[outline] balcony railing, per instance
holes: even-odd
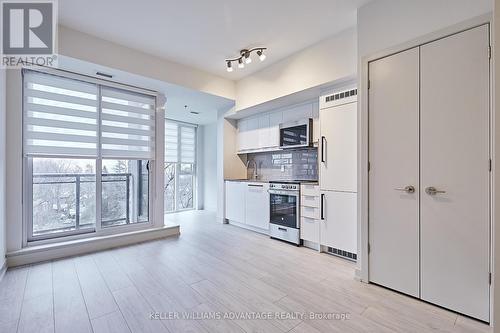
[[[74,225],[47,229],[48,230],[40,230],[40,233],[55,232],[63,232],[69,230],[78,230],[83,228],[87,228],[93,225],[95,221],[91,223],[81,223],[81,185],[88,183],[95,183],[96,174],[72,173],[33,173],[33,186],[40,185],[53,185],[74,184],[75,198],[74,213],[68,211],[68,217],[74,218]],[[132,173],[102,173],[102,181],[103,185],[113,183],[124,183],[125,187],[125,216],[112,219],[106,219],[101,222],[103,226],[109,226],[117,224],[130,224],[130,190]]]

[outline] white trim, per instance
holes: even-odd
[[[76,240],[70,240],[56,244],[42,245],[24,248],[20,250],[9,252],[6,255],[8,267],[12,267],[72,256],[95,252],[101,250],[133,244],[150,240],[179,235],[180,231],[179,226],[165,226],[154,228],[118,234],[94,237]]]

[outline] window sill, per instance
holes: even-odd
[[[181,233],[179,225],[170,225],[161,227],[151,228],[135,231],[124,232],[118,234],[98,236],[81,239],[63,241],[55,243],[31,246],[18,250],[6,253],[7,266],[11,267],[30,264],[45,261],[88,253],[141,242],[145,241],[173,236],[177,236]]]

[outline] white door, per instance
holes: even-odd
[[[489,124],[489,61],[488,56],[489,38],[488,26],[485,25],[421,46],[421,231],[421,297],[425,300],[485,321],[489,321]],[[444,193],[429,194],[424,190],[432,187]]]
[[[320,130],[321,134],[320,143],[320,186],[322,190],[329,190],[355,192],[357,191],[357,103],[350,103],[342,105],[320,110]]]
[[[322,209],[322,215],[320,211],[320,234],[321,244],[327,246],[357,254],[357,193],[326,191],[321,191]]]
[[[369,63],[370,86],[369,93],[369,159],[370,163],[369,182],[369,277],[370,281],[416,297],[419,296],[419,223],[418,153],[419,67],[419,49],[415,48]],[[414,193],[399,190],[411,185],[414,189]]]
[[[245,205],[246,183],[242,182],[234,181],[226,181],[225,186],[225,217],[226,219],[240,223],[245,223]]]
[[[254,227],[266,230],[270,229],[269,228],[270,214],[270,200],[268,191],[269,189],[269,184],[265,183],[246,183],[246,196],[245,219],[245,223]]]

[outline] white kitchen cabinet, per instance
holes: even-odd
[[[259,120],[258,133],[258,148],[267,148],[271,147],[270,140],[270,116],[269,114],[265,114],[260,116],[259,115],[258,122]]]
[[[226,181],[225,186],[225,217],[226,219],[240,223],[245,223],[245,216],[246,194],[247,187],[245,182],[231,181]]]
[[[246,199],[245,210],[245,224],[252,227],[267,230],[269,229],[270,211],[269,187],[269,183],[254,183],[250,182],[245,184],[245,195]]]
[[[321,191],[321,199],[323,207],[323,215],[320,209],[320,233],[321,245],[326,246],[356,254],[357,252],[357,194],[355,193],[328,191]]]
[[[319,185],[309,184],[301,184],[301,198],[300,202],[301,208],[300,237],[302,240],[314,243],[318,245],[320,244],[320,219],[319,221],[320,196]]]
[[[305,217],[301,217],[300,232],[300,238],[305,241],[313,242],[314,243],[319,244],[320,240],[320,221],[317,219],[313,219]]]
[[[340,105],[320,110],[320,119],[321,135],[319,151],[320,167],[320,185],[322,190],[357,192],[357,103],[354,102],[346,104]]]
[[[279,111],[280,112],[274,112],[270,113],[269,118],[269,147],[276,147],[276,148],[280,146],[279,131],[279,126],[283,121],[283,112]]]
[[[250,145],[249,135],[248,128],[248,123],[249,123],[248,119],[240,119],[238,122],[238,130],[237,137],[238,147],[238,151],[244,151],[249,149]]]
[[[319,103],[315,101],[312,106],[313,129],[313,136],[312,140],[314,145],[316,146],[319,144],[320,136],[320,131],[319,110]]]
[[[306,103],[308,104],[303,104],[291,107],[283,110],[283,123],[286,123],[313,117],[313,104],[315,103]]]

